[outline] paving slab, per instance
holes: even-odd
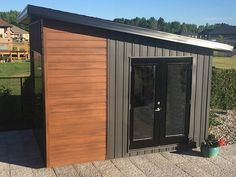
[[[79,176],[84,177],[102,177],[101,173],[98,171],[92,163],[85,163],[83,164],[78,164],[74,165],[75,168],[79,175]]]
[[[112,162],[108,160],[104,161],[98,161],[93,163],[94,165],[99,171],[102,175],[104,177],[110,177],[114,176],[119,177],[125,177],[126,175],[121,172],[118,168],[116,168]]]
[[[225,172],[220,168],[216,165],[208,160],[206,159],[208,158],[204,158],[201,156],[199,156],[199,153],[193,152],[185,152],[185,153],[181,155],[188,160],[188,161],[193,163],[195,165],[203,170],[207,173],[211,175],[212,176],[217,177],[221,177],[225,175]]]
[[[187,173],[191,176],[196,177],[211,177],[211,175],[206,172],[202,169],[195,165],[195,164],[188,161],[185,162],[176,164],[178,167]]]
[[[113,159],[112,162],[116,167],[117,168],[129,177],[146,177],[146,175],[139,169],[127,158],[121,158],[117,159]]]
[[[10,164],[6,162],[0,162],[0,177],[9,177],[10,175]]]
[[[72,165],[68,165],[70,166],[66,166],[54,168],[54,170],[56,174],[57,177],[79,177],[79,175],[76,170]]]
[[[210,158],[206,159],[208,160],[214,164],[218,166],[218,168],[222,169],[225,172],[223,172],[225,176],[236,176],[236,165],[228,160],[220,156],[216,156],[218,157]]]
[[[51,168],[41,168],[39,169],[33,169],[33,171],[34,177],[57,177],[53,169]]]
[[[170,161],[175,164],[179,163],[183,163],[186,162],[186,159],[185,159],[177,153],[175,152],[161,152],[160,154]]]
[[[34,177],[33,171],[32,168],[26,167],[26,164],[24,167],[24,164],[20,165],[16,165],[12,164],[10,166],[10,176],[13,177]]]
[[[136,157],[131,157],[129,158],[132,163],[138,168],[147,176],[149,177],[154,176],[169,176],[165,174],[163,170],[159,168],[148,160],[148,159],[145,158],[145,156],[134,156]]]
[[[177,176],[186,177],[190,177],[190,175],[184,171],[182,170],[173,163],[172,162],[168,160],[163,156],[159,153],[154,153],[156,154],[149,154],[145,156],[148,160],[154,164],[159,168],[162,169],[163,172],[168,176]]]

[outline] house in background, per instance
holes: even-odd
[[[24,41],[29,41],[29,33],[26,31],[16,26],[12,25],[11,30],[12,33],[11,36],[12,39],[19,42]]]
[[[231,45],[236,46],[236,26],[226,25],[228,24],[222,24],[222,25],[214,29],[208,29],[203,31],[199,33],[198,37],[202,39],[205,39],[213,41],[223,42]]]
[[[198,38],[198,34],[196,33],[191,32],[187,31],[182,31],[178,33],[180,35],[194,38]]]
[[[12,42],[11,33],[11,29],[12,25],[5,21],[1,19],[0,20],[0,39],[1,43],[6,42],[6,43],[8,42]]]
[[[29,33],[26,31],[18,27],[11,24],[10,24],[2,19],[0,19],[0,59],[2,59],[1,61],[17,59],[29,59]]]

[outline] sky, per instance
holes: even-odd
[[[4,11],[15,10],[22,11],[24,7],[28,4],[51,8],[59,10],[71,12],[106,19],[112,20],[115,18],[127,18],[144,17],[148,18],[153,17],[157,18],[162,17],[168,22],[171,21],[177,21],[189,23],[193,23],[199,25],[211,24],[220,23],[225,23],[233,25],[236,25],[236,0],[11,0],[8,4],[5,0],[0,7],[0,11]]]

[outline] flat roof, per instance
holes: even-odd
[[[97,28],[119,32],[131,34],[157,39],[173,42],[190,45],[197,46],[214,50],[225,51],[232,51],[234,47],[230,45],[217,42],[214,42],[206,40],[188,37],[159,31],[138,27],[119,23],[108,20],[76,14],[47,8],[30,5],[27,6],[18,17],[18,22],[27,24],[31,22],[32,16],[35,20],[35,18],[43,18],[60,21],[70,23],[84,25]]]

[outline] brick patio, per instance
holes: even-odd
[[[199,151],[197,150],[181,153],[172,153],[166,152],[146,155],[126,158],[103,161],[82,164],[78,164],[55,168],[42,168],[43,163],[35,140],[31,130],[25,130],[21,131],[0,132],[0,177],[68,177],[116,177],[123,176],[131,177],[162,176],[197,176],[201,177],[208,176],[228,176],[236,177],[236,145],[233,145],[222,148],[219,156],[211,159],[201,157]]]

